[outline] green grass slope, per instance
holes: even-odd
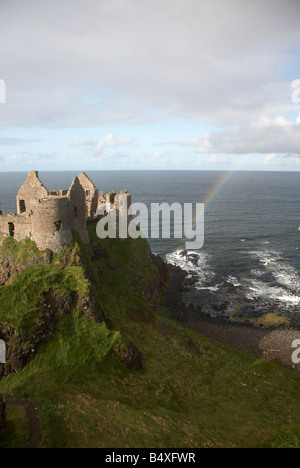
[[[40,447],[183,447],[299,447],[300,433],[299,374],[266,362],[259,361],[214,342],[186,328],[171,318],[166,309],[149,307],[149,298],[159,299],[157,288],[159,272],[145,240],[99,241],[92,226],[89,231],[93,248],[83,245],[76,235],[73,244],[60,255],[54,257],[51,264],[28,267],[8,285],[0,287],[0,323],[9,324],[19,331],[32,330],[39,321],[43,293],[52,290],[66,297],[75,291],[83,297],[92,285],[108,322],[96,323],[83,314],[75,303],[71,314],[60,310],[57,326],[51,339],[40,347],[35,359],[21,372],[4,378],[0,383],[0,392],[13,401],[25,395],[37,405],[42,430]],[[143,353],[143,370],[128,369],[120,360],[121,351],[131,342]],[[0,447],[12,446],[15,440],[16,447],[21,444],[17,425],[9,424],[6,432],[0,441]],[[8,418],[19,420],[14,406],[8,406]]]

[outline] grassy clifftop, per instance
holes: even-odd
[[[26,395],[37,406],[42,429],[40,447],[204,447],[299,446],[299,388],[300,374],[249,357],[207,339],[172,319],[168,311],[162,306],[169,283],[163,281],[163,266],[160,260],[153,257],[146,240],[99,241],[92,225],[90,229],[91,246],[85,246],[75,234],[73,244],[48,262],[28,266],[0,289],[0,331],[9,339],[12,347],[21,344],[22,350],[28,351],[25,367],[14,369],[14,363],[7,363],[7,376],[0,381],[0,392],[11,401],[17,401]],[[8,405],[8,417],[19,422],[15,426],[11,423],[0,443],[0,447],[25,445],[29,431],[20,434],[21,421],[15,405]],[[35,247],[20,243],[6,247],[6,258],[14,258],[15,264],[27,261]],[[16,352],[11,355],[17,360]]]

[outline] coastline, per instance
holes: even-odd
[[[193,280],[187,278],[188,273],[180,267],[164,263],[167,267],[169,288],[164,298],[164,304],[170,312],[172,317],[182,323],[185,327],[189,328],[206,337],[230,348],[244,353],[258,359],[274,363],[278,365],[295,371],[300,372],[300,364],[293,363],[292,359],[292,355],[295,350],[292,346],[293,340],[300,340],[300,329],[292,328],[277,328],[257,327],[248,323],[242,323],[232,322],[226,319],[219,317],[212,317],[199,309],[196,310],[192,305],[188,306],[183,299],[184,295],[192,289],[194,283]]]
[[[293,329],[289,328],[285,329],[274,329],[260,328],[226,321],[221,319],[211,318],[204,313],[188,310],[183,313],[179,318],[183,325],[211,339],[231,348],[245,353],[253,357],[274,363],[287,368],[300,372],[300,364],[294,364],[292,361],[292,354],[295,350],[292,346],[293,341],[300,338],[300,330]]]

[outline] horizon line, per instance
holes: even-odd
[[[41,169],[19,170],[4,170],[0,171],[0,173],[27,173],[32,170],[36,170],[40,173],[41,172],[79,172],[77,171],[85,172],[89,171],[90,172],[235,172],[251,172],[274,173],[300,173],[300,168],[296,170],[288,170],[280,169],[276,170],[258,169],[204,169],[59,169],[55,170]]]

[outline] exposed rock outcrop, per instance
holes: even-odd
[[[113,355],[118,356],[120,360],[121,363],[124,364],[127,369],[131,369],[140,370],[143,368],[142,357],[142,353],[131,341],[127,344],[122,346],[122,348],[120,347],[113,352]]]
[[[40,345],[48,341],[53,336],[58,319],[59,310],[65,305],[67,312],[70,306],[66,304],[64,299],[49,292],[45,297],[45,301],[43,305],[43,312],[40,322],[32,333],[21,333],[12,327],[0,326],[0,338],[4,340],[7,346],[6,352],[7,364],[0,367],[0,379],[12,373],[18,373],[35,358]]]
[[[94,289],[90,288],[88,295],[78,298],[78,309],[89,319],[97,323],[100,323],[104,321],[108,324],[108,321],[97,299]]]
[[[37,265],[47,265],[51,263],[53,252],[50,250],[44,253],[39,253],[38,255],[34,254],[29,258],[20,263],[9,257],[4,256],[0,256],[0,286],[7,285],[12,277],[19,274],[23,272],[26,267]]]

